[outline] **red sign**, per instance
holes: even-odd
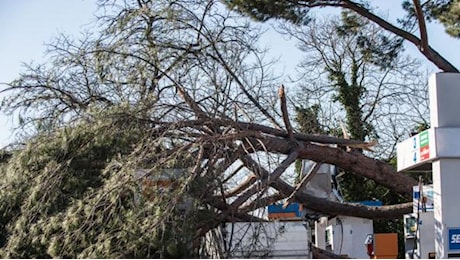
[[[422,161],[428,159],[429,159],[430,155],[429,150],[429,145],[425,145],[427,146],[420,147],[420,160]]]

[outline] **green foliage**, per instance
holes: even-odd
[[[296,114],[296,121],[298,122],[299,126],[299,130],[304,133],[315,134],[322,134],[324,131],[319,121],[319,115],[320,105],[316,104],[310,107],[297,107],[295,108]]]
[[[258,0],[254,1],[250,0],[226,0],[225,2],[231,10],[233,9],[250,16],[261,21],[266,21],[270,19],[282,19],[297,24],[307,24],[310,20],[309,13],[311,9],[315,7],[334,6],[334,1],[316,1],[309,3],[311,1],[278,1]],[[447,33],[453,37],[460,38],[460,0],[436,0],[434,1],[427,1],[421,5],[425,16],[428,21],[437,20],[443,24]],[[415,15],[412,1],[405,0],[402,5],[404,9],[408,12],[408,17],[404,19],[402,17],[398,19],[404,27],[412,27],[415,22]],[[378,53],[382,51],[382,46],[387,53],[397,55],[393,50],[396,45],[398,48],[402,46],[402,40],[397,40],[372,49]],[[369,9],[367,1],[358,1],[358,6],[364,9]],[[389,39],[382,39],[384,42]],[[369,44],[364,41],[363,44]],[[372,48],[372,45],[367,46]],[[387,61],[381,61],[384,63]]]
[[[355,51],[360,52],[364,61],[377,66],[384,70],[389,67],[394,66],[394,62],[403,49],[403,39],[382,33],[369,33],[368,26],[370,22],[350,11],[342,11],[341,16],[341,24],[337,26],[337,34],[343,37],[348,36],[352,36],[356,37],[357,48]]]
[[[28,131],[24,146],[9,158],[2,155],[0,188],[0,257],[33,258],[136,258],[197,257],[197,234],[223,219],[215,220],[203,197],[210,198],[219,179],[215,176],[226,169],[217,169],[218,158],[209,159],[226,152],[220,145],[201,139],[200,135],[214,135],[213,129],[187,124],[197,118],[198,109],[209,115],[228,118],[237,99],[244,109],[252,106],[252,97],[261,102],[266,87],[254,82],[258,89],[240,89],[235,82],[246,82],[246,77],[259,77],[260,64],[258,48],[253,46],[258,36],[258,30],[232,13],[222,12],[222,6],[216,1],[101,1],[101,11],[95,31],[75,41],[65,36],[58,37],[49,47],[49,61],[43,65],[29,65],[21,76],[9,85],[7,97],[2,101],[1,110],[16,115],[19,111],[21,127]],[[174,169],[180,170],[181,176],[165,176]],[[199,151],[209,156],[205,166],[201,164],[205,159],[199,156]],[[146,177],[139,177],[139,169],[145,170]],[[193,107],[189,99],[196,101]]]
[[[422,7],[425,17],[428,21],[437,20],[442,23],[445,27],[446,33],[455,38],[460,38],[460,1],[456,0],[437,0],[433,1],[428,1],[423,3]],[[414,19],[415,15],[412,1],[404,1],[402,5],[404,9],[408,12],[409,20],[410,18]]]
[[[381,74],[390,74],[400,62],[399,56],[402,50],[402,41],[373,27],[367,20],[349,11],[343,11],[340,20],[333,20],[327,25],[314,27],[308,30],[306,34],[312,36],[308,37],[295,36],[305,41],[306,53],[312,56],[317,53],[317,63],[309,63],[310,68],[322,67],[327,74],[327,82],[319,86],[329,85],[332,101],[340,105],[346,119],[345,126],[348,136],[352,139],[364,141],[373,139],[379,134],[373,124],[377,123],[373,113],[378,105],[369,106],[369,93],[374,93],[382,89],[382,82],[374,82],[377,86],[367,79],[372,78],[380,78]],[[388,189],[376,184],[373,180],[345,171],[338,179],[341,193],[345,201],[354,202],[369,200],[380,200],[385,205],[391,205],[406,202],[406,198],[392,192]],[[306,133],[322,133],[317,130],[319,120],[318,115],[313,108],[296,111],[300,130]],[[376,221],[374,226],[376,232],[399,232],[402,240],[402,220],[386,221]],[[342,137],[342,131],[338,132],[322,132]],[[360,149],[351,148],[351,153],[361,153]],[[403,257],[404,253],[404,245],[400,242],[400,247]],[[375,100],[381,97],[376,96]],[[321,93],[321,88],[317,92]]]
[[[430,127],[429,123],[427,122],[419,122],[411,131],[411,136],[415,135],[424,131],[425,130],[429,129]]]
[[[305,107],[299,106],[295,107],[296,114],[295,121],[299,124],[298,128],[302,133],[315,134],[324,134],[325,130],[319,121],[320,115],[319,116],[320,108],[320,104],[316,104],[309,107]],[[301,174],[302,162],[301,160],[296,160],[295,164],[295,168],[296,178],[293,183],[299,183],[302,178]]]
[[[224,3],[231,9],[236,10],[242,13],[246,14],[255,19],[261,21],[266,21],[273,18],[280,19],[284,19],[289,21],[295,24],[307,24],[310,20],[308,14],[308,10],[300,7],[294,2],[286,1],[254,0],[256,1],[236,0],[225,0]]]
[[[460,1],[456,0],[452,0],[447,2],[447,3],[436,6],[433,9],[433,14],[446,28],[446,32],[453,37],[460,38]]]
[[[209,213],[202,209],[198,210],[194,200],[184,200],[184,193],[193,181],[188,178],[177,179],[178,186],[156,193],[162,196],[145,197],[136,170],[146,166],[153,170],[150,176],[161,173],[160,167],[187,167],[187,160],[175,158],[180,161],[168,160],[162,164],[150,161],[150,165],[145,165],[145,158],[155,158],[155,153],[163,150],[151,148],[150,153],[140,155],[137,148],[153,143],[146,143],[146,126],[123,118],[111,117],[105,112],[100,119],[89,122],[82,122],[75,126],[61,129],[50,135],[43,135],[33,139],[20,151],[15,152],[9,162],[1,165],[0,172],[3,177],[0,181],[0,256],[10,258],[168,258],[196,257],[197,252],[194,237],[199,223],[210,218]],[[189,205],[185,209],[179,205]],[[160,189],[154,185],[151,189]]]

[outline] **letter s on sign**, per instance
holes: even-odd
[[[451,237],[451,243],[456,244],[460,243],[460,234],[453,234]]]

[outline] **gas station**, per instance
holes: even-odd
[[[457,200],[460,190],[460,73],[436,73],[429,79],[430,128],[423,131],[397,144],[397,172],[427,172],[432,174],[433,184],[425,185],[420,180],[419,185],[413,187],[413,212],[404,216],[404,235],[405,259],[460,258],[460,204]],[[227,223],[218,229],[215,236],[223,239],[210,239],[207,247],[214,259],[220,257],[213,248],[218,248],[226,238],[224,234],[232,234],[242,243],[234,243],[234,247],[228,249],[232,258],[270,257],[277,258],[313,258],[314,249],[332,253],[336,256],[356,258],[389,259],[398,257],[398,233],[374,233],[373,220],[339,215],[333,216],[322,215],[317,212],[304,208],[294,203],[285,207],[281,204],[270,205],[267,209],[269,222],[259,223]],[[335,165],[322,164],[303,191],[328,200],[342,201],[332,184],[331,179],[335,172]],[[248,238],[253,238],[260,229],[267,230],[262,238],[267,238],[271,245],[257,249],[244,247],[245,243],[249,245]],[[314,161],[302,160],[302,174],[308,174],[315,165]],[[375,201],[364,201],[356,203],[371,206],[382,206],[365,204]]]
[[[460,100],[460,73],[436,73],[429,79],[430,128],[407,139],[397,145],[397,172],[418,171],[431,171],[433,176],[433,185],[414,187],[414,213],[404,217],[406,227],[410,226],[410,222],[415,223],[415,230],[405,229],[406,251],[412,251],[411,258],[460,258],[460,204],[458,200],[460,179]]]

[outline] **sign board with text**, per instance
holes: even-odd
[[[460,228],[452,228],[448,229],[448,236],[449,250],[460,250]]]
[[[443,158],[460,158],[460,138],[460,128],[430,128],[397,144],[397,171],[403,171],[412,170],[416,171],[431,170],[431,162],[436,159]]]
[[[409,170],[421,165],[434,158],[435,152],[435,146],[434,129],[429,129],[420,133],[409,138],[402,142],[397,144],[397,154],[398,158],[397,163],[397,171],[405,170]]]

